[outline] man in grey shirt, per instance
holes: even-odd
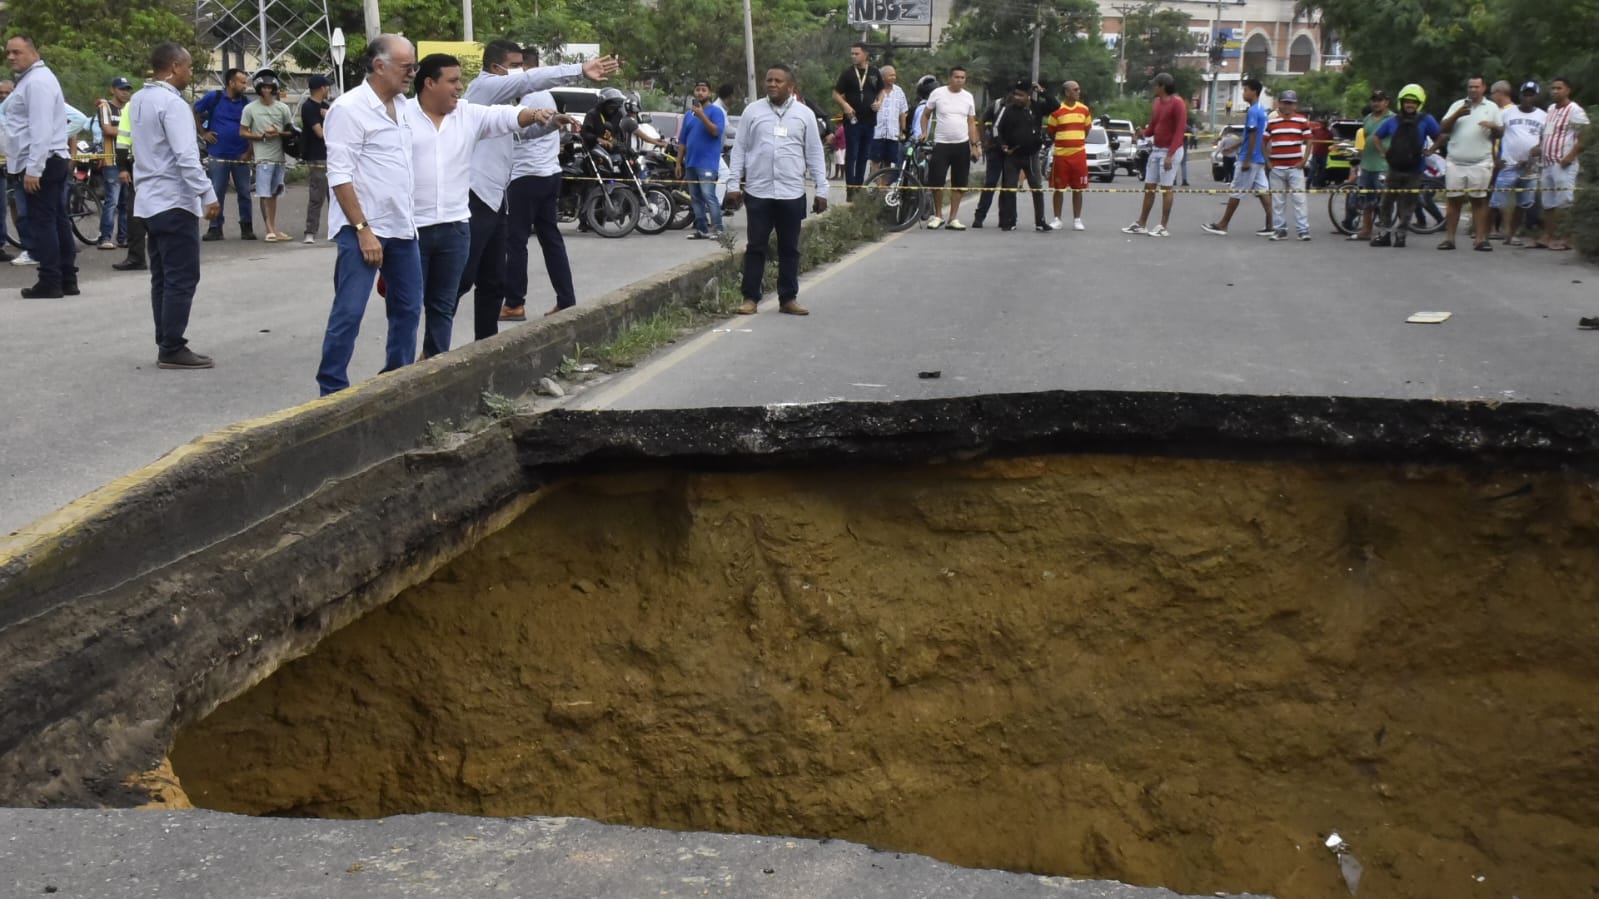
[[[806,214],[805,193],[807,174],[816,190],[812,210],[819,214],[826,210],[828,189],[825,160],[814,114],[794,97],[795,79],[792,68],[782,63],[769,67],[765,77],[766,100],[748,105],[741,117],[732,153],[727,200],[736,205],[742,197],[746,209],[748,245],[746,249],[739,314],[755,314],[759,302],[769,240],[775,228],[778,238],[778,295],[780,312],[793,315],[809,315],[808,311],[797,302],[801,224]]]
[[[29,251],[38,264],[38,282],[21,290],[23,298],[58,298],[79,293],[76,264],[76,246],[66,208],[66,181],[72,168],[67,140],[63,136],[68,129],[65,98],[56,76],[40,57],[33,39],[21,35],[10,38],[6,45],[8,63],[16,75],[15,87],[9,101],[5,123],[10,151],[16,155],[7,162],[11,173],[22,172],[27,201],[27,230],[31,240]]]
[[[152,52],[151,69],[154,74],[137,95],[132,131],[138,151],[133,160],[133,177],[137,184],[133,214],[144,220],[148,239],[152,305],[158,350],[158,367],[165,369],[208,369],[214,361],[189,349],[185,337],[192,301],[200,276],[200,219],[214,220],[221,211],[212,182],[200,162],[191,110],[181,93],[191,81],[191,56],[180,44],[169,42],[157,45]]]

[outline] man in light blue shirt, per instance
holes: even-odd
[[[736,205],[745,194],[748,232],[739,314],[755,314],[759,303],[769,241],[774,228],[778,237],[778,296],[780,313],[807,316],[809,311],[797,302],[801,225],[806,213],[805,199],[807,175],[816,189],[812,209],[819,214],[827,209],[828,184],[825,159],[815,116],[794,98],[795,80],[791,67],[781,63],[771,66],[766,73],[766,100],[748,105],[741,117],[731,159],[729,202]]]
[[[8,169],[22,172],[27,201],[27,214],[31,256],[38,261],[38,281],[21,291],[23,298],[58,298],[79,293],[76,264],[76,245],[66,210],[66,187],[71,168],[65,98],[56,77],[40,57],[33,40],[21,35],[13,37],[6,44],[8,62],[17,77],[5,120],[9,150],[14,154],[8,161]]]
[[[554,293],[555,305],[544,314],[549,315],[577,305],[571,268],[559,226],[559,202],[562,186],[560,155],[561,128],[574,122],[570,116],[558,115],[543,125],[534,124],[515,136],[510,183],[507,193],[507,240],[503,306],[505,317],[513,320],[519,315],[525,318],[526,296],[529,290],[528,241],[533,236],[537,237],[548,278]],[[558,107],[554,98],[547,89],[524,95],[520,104],[526,108],[551,109]]]
[[[191,81],[191,56],[180,44],[169,42],[157,45],[152,52],[151,67],[154,74],[137,95],[137,114],[132,118],[133,140],[138,147],[133,174],[137,186],[133,215],[145,221],[148,242],[152,308],[158,349],[159,369],[209,369],[214,361],[189,349],[185,335],[193,299],[200,277],[200,219],[214,220],[221,211],[214,187],[200,161],[191,110],[181,94]]]

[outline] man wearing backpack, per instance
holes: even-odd
[[[231,180],[237,199],[241,240],[254,240],[251,205],[251,144],[239,133],[243,111],[250,101],[244,96],[250,81],[243,69],[232,68],[224,74],[225,89],[209,91],[194,105],[196,125],[201,138],[207,145],[209,175],[219,204],[225,205],[227,187]],[[221,240],[224,215],[219,213],[211,222],[203,239],[207,241]]]
[[[1400,105],[1399,114],[1384,121],[1370,140],[1388,164],[1388,172],[1382,215],[1384,234],[1372,240],[1372,246],[1404,247],[1409,229],[1414,221],[1415,209],[1422,181],[1425,152],[1428,143],[1437,139],[1440,133],[1438,122],[1432,116],[1420,112],[1427,95],[1419,85],[1412,83],[1401,89],[1397,98]]]

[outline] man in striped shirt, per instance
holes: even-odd
[[[1542,172],[1539,196],[1545,211],[1543,234],[1537,242],[1538,246],[1554,250],[1570,250],[1569,242],[1554,239],[1560,209],[1572,203],[1579,165],[1578,160],[1583,148],[1583,131],[1589,124],[1589,118],[1582,107],[1571,100],[1571,83],[1564,77],[1552,79],[1550,93],[1553,102],[1548,108],[1542,131],[1542,139],[1538,152],[1542,160]]]
[[[1265,131],[1267,144],[1267,160],[1272,198],[1274,232],[1270,239],[1276,241],[1287,240],[1287,206],[1292,202],[1297,236],[1300,241],[1310,241],[1305,169],[1308,159],[1308,150],[1311,128],[1308,119],[1297,112],[1297,93],[1286,89],[1279,95],[1277,110],[1268,120]]]
[[[1092,124],[1091,110],[1080,101],[1080,85],[1073,80],[1064,83],[1064,98],[1061,105],[1045,120],[1045,127],[1054,140],[1050,182],[1055,192],[1052,200],[1054,218],[1048,227],[1058,231],[1062,226],[1061,215],[1063,208],[1064,190],[1072,190],[1073,231],[1086,230],[1082,218],[1083,190],[1087,188],[1089,179],[1086,149],[1086,139]]]

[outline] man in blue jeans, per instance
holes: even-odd
[[[700,80],[695,83],[691,115],[684,117],[680,138],[683,148],[677,161],[676,174],[679,179],[688,182],[694,217],[694,232],[689,239],[710,239],[712,231],[720,232],[723,227],[721,207],[716,194],[726,118],[726,113],[712,102],[712,89],[708,81]]]
[[[418,323],[422,307],[422,276],[414,206],[413,146],[406,93],[418,68],[413,45],[403,36],[383,33],[368,44],[366,66],[369,73],[360,85],[342,95],[329,109],[323,129],[328,151],[328,180],[334,196],[328,223],[337,245],[333,299],[316,379],[323,396],[349,387],[347,372],[369,296],[380,270],[387,285],[385,296],[388,325],[384,372],[415,362]]]
[[[248,75],[241,69],[234,68],[227,71],[224,77],[225,89],[210,91],[195,104],[195,121],[201,137],[208,145],[210,178],[219,203],[225,203],[227,187],[231,180],[237,199],[241,240],[256,240],[252,225],[251,199],[254,176],[251,164],[251,143],[240,134],[242,112],[249,102],[245,95],[249,85]],[[211,223],[203,240],[214,241],[223,239],[222,227],[226,216],[219,214]]]
[[[846,141],[845,174],[847,197],[852,200],[855,192],[864,182],[867,169],[869,152],[876,126],[879,95],[884,91],[884,84],[880,71],[870,65],[869,53],[864,43],[857,42],[850,46],[851,65],[840,74],[833,91],[833,98],[843,112]]]

